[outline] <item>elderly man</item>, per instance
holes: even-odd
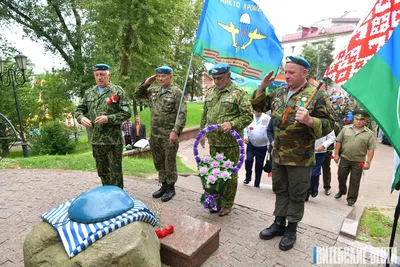
[[[92,145],[93,153],[96,163],[97,172],[102,181],[102,185],[114,185],[123,188],[122,159],[122,154],[123,150],[121,124],[131,116],[131,110],[123,89],[116,85],[110,83],[110,77],[109,66],[105,64],[98,64],[92,67],[94,73],[94,77],[97,85],[85,91],[84,95],[81,102],[76,109],[75,114],[78,122],[87,128],[89,139]]]
[[[272,118],[274,122],[274,132],[275,136],[273,154],[274,162],[272,173],[273,190],[276,196],[274,215],[276,216],[273,224],[260,232],[260,238],[267,240],[283,235],[279,245],[280,250],[288,250],[292,248],[296,240],[297,223],[302,219],[304,212],[304,203],[307,191],[310,186],[311,173],[312,167],[315,163],[314,146],[315,140],[332,132],[334,123],[333,112],[329,98],[325,91],[319,91],[312,97],[316,89],[306,80],[310,64],[302,57],[291,56],[286,58],[285,75],[287,86],[278,89],[266,95],[265,90],[272,80],[273,70],[265,76],[257,90],[253,95],[252,104],[255,109],[266,111],[271,110]],[[308,107],[304,107],[308,101],[312,101]]]
[[[210,88],[204,103],[203,111],[200,128],[202,129],[208,126],[213,125],[220,124],[222,129],[215,130],[208,133],[207,136],[209,143],[210,154],[214,156],[217,153],[223,153],[227,158],[236,163],[239,159],[239,149],[235,138],[228,133],[232,129],[242,135],[244,128],[250,124],[253,118],[251,108],[251,104],[246,92],[242,90],[231,81],[230,65],[223,63],[218,63],[208,72],[212,75],[215,85]],[[226,190],[222,195],[222,206],[217,208],[219,211],[219,216],[224,216],[229,214],[233,205],[237,189],[237,185],[238,175],[235,173],[228,185]],[[205,139],[202,139],[201,145],[204,147]]]
[[[364,170],[369,170],[374,154],[374,150],[376,146],[375,138],[373,132],[365,126],[367,122],[368,114],[364,109],[356,109],[354,112],[354,123],[350,125],[345,126],[336,139],[335,154],[334,159],[336,163],[340,162],[338,170],[339,191],[333,198],[338,199],[347,194],[347,200],[348,206],[354,206],[357,201],[361,177]],[[347,180],[349,173],[350,175],[349,189],[347,193]]]
[[[152,153],[155,167],[158,172],[158,178],[162,187],[151,195],[155,198],[160,198],[164,202],[171,200],[175,194],[175,184],[177,180],[177,174],[176,157],[179,146],[179,142],[178,137],[181,133],[185,125],[187,116],[186,102],[183,102],[181,108],[179,108],[182,92],[180,89],[173,85],[173,69],[167,66],[162,66],[154,70],[156,74],[149,77],[135,90],[134,97],[137,99],[147,99],[151,110],[151,125],[150,146]],[[151,86],[156,79],[160,86]]]

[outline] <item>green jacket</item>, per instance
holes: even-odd
[[[206,97],[204,104],[200,128],[203,129],[208,126],[212,125],[221,124],[225,122],[230,122],[233,130],[234,130],[242,136],[244,128],[248,126],[252,121],[253,117],[250,100],[247,93],[231,82],[224,89],[220,91],[214,86],[210,88]],[[215,146],[237,146],[236,139],[231,135],[222,131],[222,128],[208,132],[207,137],[210,145]]]
[[[117,85],[109,84],[99,96],[97,85],[85,91],[84,95],[75,112],[76,119],[80,124],[83,117],[87,117],[92,123],[92,128],[87,128],[88,130],[89,141],[94,145],[117,145],[122,144],[122,133],[121,124],[123,122],[131,117],[131,110],[123,89]],[[108,123],[104,125],[95,124],[94,121],[99,115],[107,115]],[[109,104],[107,100],[115,94],[118,99],[115,103]]]
[[[148,100],[151,113],[151,137],[156,138],[169,138],[171,131],[173,131],[180,135],[186,123],[187,115],[186,101],[182,101],[182,106],[176,123],[176,119],[182,94],[181,90],[172,84],[166,88],[164,93],[161,92],[161,86],[154,86],[146,85],[143,83],[134,91],[134,99],[144,99]]]
[[[288,92],[288,87],[279,88],[267,95],[263,93],[257,97],[253,93],[252,102],[254,109],[261,109],[265,111],[271,110],[271,114],[274,121],[274,128],[275,140],[273,154],[274,161],[278,164],[292,166],[311,166],[315,164],[314,148],[315,140],[320,138],[328,134],[333,130],[334,124],[333,112],[329,98],[325,91],[319,90],[317,94],[311,102],[308,108],[310,116],[312,117],[314,124],[314,128],[310,128],[304,124],[295,122],[295,116],[297,108],[301,105],[301,102],[306,102],[317,88],[308,83],[302,88],[290,98],[286,104]],[[282,124],[282,117],[287,106],[293,107],[289,114],[286,124]]]

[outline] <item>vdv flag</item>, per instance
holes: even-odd
[[[377,122],[399,155],[400,149],[400,25],[400,0],[378,0],[361,24],[353,33],[350,41],[347,45],[336,57],[334,61],[327,70],[325,74],[342,87],[358,101],[369,113]],[[400,189],[400,167],[398,167],[392,184],[391,191]]]
[[[254,79],[261,79],[271,70],[277,71],[281,63],[283,57],[283,53],[280,42],[275,34],[273,26],[269,22],[265,15],[265,5],[262,0],[238,0],[234,1],[228,0],[205,0],[193,51],[207,61],[214,64],[224,62],[230,65],[232,72]]]

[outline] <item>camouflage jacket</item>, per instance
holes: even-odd
[[[314,147],[315,140],[327,135],[333,130],[334,124],[333,112],[329,98],[325,91],[319,90],[317,94],[311,102],[308,108],[310,116],[312,117],[314,124],[314,128],[310,128],[304,124],[295,122],[295,115],[297,108],[301,105],[301,101],[306,103],[316,88],[307,82],[304,87],[300,89],[297,93],[293,94],[286,104],[288,92],[288,87],[279,88],[267,95],[263,93],[257,97],[253,93],[252,102],[254,109],[261,109],[265,111],[271,110],[271,114],[274,121],[274,128],[275,140],[273,154],[274,161],[278,164],[292,166],[311,166],[315,164]],[[286,107],[292,107],[288,116],[286,124],[282,124],[282,117],[284,114]]]
[[[146,85],[143,83],[134,91],[134,99],[143,99],[148,100],[151,113],[151,137],[156,138],[169,138],[171,131],[173,131],[180,135],[186,123],[187,115],[186,101],[182,101],[182,106],[176,123],[176,119],[182,94],[181,90],[172,84],[166,88],[164,93],[161,92],[161,86],[154,86]]]
[[[344,119],[347,116],[348,112],[352,112],[359,107],[359,105],[355,100],[351,102],[348,99],[344,105],[343,109],[342,110],[342,115]]]
[[[203,129],[208,126],[212,125],[221,124],[225,122],[230,122],[233,130],[234,130],[242,136],[244,128],[248,126],[252,121],[253,117],[250,100],[247,93],[231,82],[224,89],[220,91],[214,86],[210,88],[204,103],[203,111],[200,128]],[[228,133],[224,133],[221,128],[208,132],[207,137],[210,145],[215,146],[237,146],[236,139]]]
[[[342,107],[342,106],[336,103],[333,103],[332,106],[333,109],[335,122],[341,122],[343,120]]]
[[[89,141],[94,145],[117,145],[122,144],[122,135],[121,124],[131,116],[131,111],[123,89],[117,85],[109,84],[99,96],[97,85],[85,91],[84,95],[75,112],[76,119],[80,124],[83,117],[88,118],[92,123],[92,128],[87,128],[88,130]],[[95,124],[94,121],[99,115],[107,115],[108,123],[104,125]],[[113,97],[114,93],[118,99],[115,103],[108,104],[109,97]]]

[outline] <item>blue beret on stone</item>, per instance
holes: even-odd
[[[222,62],[215,65],[209,70],[209,74],[212,75],[216,75],[223,74],[229,71],[230,70],[230,66],[227,64]]]
[[[172,67],[171,69],[169,66],[164,65],[164,66],[159,67],[155,69],[155,73],[158,74],[168,74],[172,75],[173,73]]]
[[[92,72],[93,71],[102,70],[108,70],[110,69],[109,65],[105,64],[97,64],[91,67]]]
[[[286,63],[293,63],[302,66],[307,69],[311,66],[310,65],[308,61],[302,57],[298,56],[287,56],[286,59]]]

